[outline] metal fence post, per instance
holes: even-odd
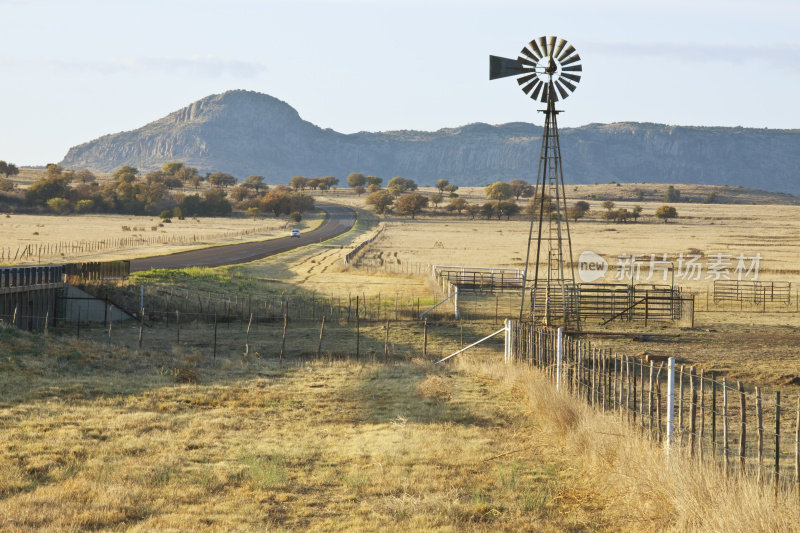
[[[667,389],[667,407],[666,438],[665,444],[668,454],[672,446],[674,419],[675,382],[675,357],[669,357],[668,362]]]
[[[562,347],[563,329],[559,327],[557,331],[556,363],[556,390],[559,391],[560,390],[562,369]]]
[[[504,360],[507,365],[512,362],[513,355],[512,346],[512,341],[511,322],[507,317],[505,320],[505,343]]]

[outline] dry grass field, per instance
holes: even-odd
[[[172,253],[177,251],[211,245],[228,244],[288,236],[289,226],[304,229],[312,229],[320,224],[323,218],[322,212],[318,210],[307,214],[299,224],[269,217],[255,219],[242,217],[213,217],[173,219],[171,223],[163,223],[160,217],[124,215],[31,215],[17,214],[0,216],[0,246],[3,258],[0,264],[36,264],[40,259],[38,252],[40,246],[51,246],[52,252],[41,256],[41,263],[68,261],[102,261]],[[123,244],[117,245],[109,241],[138,238],[143,239],[161,238],[166,243]],[[109,242],[98,250],[90,251],[73,246],[82,243],[98,243],[102,241]],[[29,245],[35,253],[22,259],[13,260]],[[58,251],[54,249],[61,242],[63,247]]]
[[[615,417],[595,412],[575,399],[558,394],[532,369],[503,366],[501,338],[437,367],[431,362],[498,328],[492,322],[431,323],[426,360],[420,322],[392,322],[388,358],[384,358],[383,321],[361,323],[357,358],[353,322],[329,322],[321,357],[316,357],[319,322],[289,321],[284,361],[278,361],[283,321],[254,323],[245,356],[245,320],[220,325],[215,359],[212,354],[213,325],[187,320],[177,344],[175,324],[154,323],[144,330],[143,347],[137,350],[138,327],[132,323],[114,324],[112,339],[102,327],[83,328],[78,340],[72,328],[36,335],[0,328],[0,531],[154,530],[465,531],[794,531],[800,519],[796,502],[774,497],[755,483],[704,469],[680,453],[669,457]],[[360,209],[354,230],[320,246],[306,247],[241,266],[136,274],[124,290],[143,284],[234,294],[256,300],[278,294],[361,295],[389,302],[399,294],[422,296],[427,305],[439,296],[427,277],[409,265],[521,266],[529,225],[523,220],[472,220],[439,212],[414,219],[375,216],[364,210],[364,199],[343,190],[325,196]],[[761,278],[800,282],[792,251],[800,239],[800,206],[747,204],[743,195],[739,204],[676,204],[680,218],[665,225],[649,217],[661,202],[613,200],[622,208],[641,203],[645,215],[638,223],[612,224],[591,215],[571,226],[576,253],[589,248],[611,260],[621,253],[762,253]],[[698,312],[694,330],[663,323],[586,328],[592,340],[633,356],[644,351],[678,356],[681,362],[796,395],[800,381],[800,316],[794,307],[767,311],[712,308]],[[343,254],[381,228],[383,233],[355,267],[342,264]],[[600,195],[627,188],[599,184],[595,192],[575,191],[575,198],[596,196],[591,209],[602,212]],[[686,283],[702,303],[709,280]],[[463,191],[471,202],[483,201],[481,190]]]
[[[796,505],[777,500],[753,483],[724,479],[718,471],[699,472],[695,464],[679,455],[665,462],[663,452],[611,417],[599,414],[569,397],[559,395],[533,371],[503,366],[497,343],[438,368],[411,351],[395,353],[389,362],[344,357],[297,358],[303,354],[293,347],[282,365],[276,361],[275,347],[258,357],[244,357],[229,346],[214,359],[190,344],[136,352],[96,341],[29,334],[0,327],[4,353],[0,386],[0,529],[11,531],[159,530],[316,531],[412,530],[457,531],[622,531],[792,531],[800,517]],[[411,330],[398,331],[399,341],[414,342]],[[436,337],[443,347],[456,341],[445,333]],[[365,331],[365,337],[380,338],[380,329]]]

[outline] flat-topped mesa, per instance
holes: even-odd
[[[430,185],[443,178],[462,186],[483,185],[499,180],[522,179],[535,182],[542,129],[539,125],[520,122],[497,125],[477,123],[430,132],[412,130],[343,134],[306,122],[291,105],[266,94],[239,90],[209,96],[137,129],[105,136],[71,148],[60,165],[69,168],[108,172],[127,164],[145,171],[156,169],[169,161],[181,161],[205,172],[224,171],[241,178],[254,174],[265,176],[270,183],[285,183],[294,175],[314,176],[335,175],[341,178],[354,171],[380,176],[386,180],[399,175]],[[712,127],[692,127],[630,122],[609,124],[591,124],[576,128],[560,128],[561,148],[565,156],[564,174],[567,184],[617,181],[735,185],[800,194],[800,130],[778,130]]]

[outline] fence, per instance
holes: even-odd
[[[791,304],[791,283],[784,281],[774,281],[768,282],[745,280],[715,280],[713,286],[713,299],[714,303],[727,301],[746,302],[757,304],[763,302],[769,302],[782,303],[787,305]]]
[[[498,268],[468,267],[434,265],[431,270],[438,283],[448,283],[458,286],[460,291],[487,291],[491,292],[520,291],[523,283],[523,271],[518,269]]]
[[[344,264],[347,265],[363,250],[375,241],[382,233],[384,228],[381,226],[378,230],[374,235],[358,245],[352,250],[346,254],[344,260]]]
[[[47,322],[54,318],[56,297],[57,293],[63,286],[63,267],[59,265],[40,267],[20,267],[0,268],[0,322],[13,325],[22,329],[32,330],[44,328]]]
[[[148,228],[123,226],[123,231],[141,232],[145,234],[133,234],[129,236],[90,240],[74,240],[42,243],[41,242],[22,244],[12,247],[0,246],[0,261],[8,262],[25,261],[30,262],[34,261],[39,262],[43,259],[52,258],[63,260],[65,256],[86,254],[112,250],[121,250],[156,245],[188,245],[204,242],[235,238],[243,238],[249,235],[259,234],[266,231],[270,231],[270,228],[252,228],[243,230],[211,233],[175,234],[158,233],[154,235],[146,235]],[[159,232],[159,226],[150,226],[150,232]]]
[[[729,474],[736,472],[773,484],[776,492],[800,491],[800,398],[791,403],[777,391],[768,396],[758,387],[746,387],[739,381],[733,387],[726,379],[681,365],[674,374],[673,397],[669,396],[671,374],[665,360],[646,360],[617,354],[586,341],[559,334],[560,330],[537,328],[528,324],[509,321],[510,345],[506,352],[506,362],[516,361],[539,367],[556,382],[557,387],[581,398],[602,411],[613,412],[638,428],[652,440],[672,444],[671,448],[717,465]]]
[[[102,281],[108,279],[124,279],[130,276],[130,261],[126,260],[117,260],[119,261],[95,262],[71,263],[64,265],[64,272],[67,277],[67,282],[73,284],[89,281]]]

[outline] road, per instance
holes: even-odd
[[[355,223],[356,215],[353,210],[339,205],[318,203],[317,207],[327,212],[327,217],[320,226],[315,229],[302,234],[299,238],[289,236],[268,240],[238,244],[216,246],[164,255],[131,259],[131,272],[154,269],[177,269],[195,266],[212,267],[249,262],[287,251],[299,247],[320,242],[337,236],[351,229]]]

